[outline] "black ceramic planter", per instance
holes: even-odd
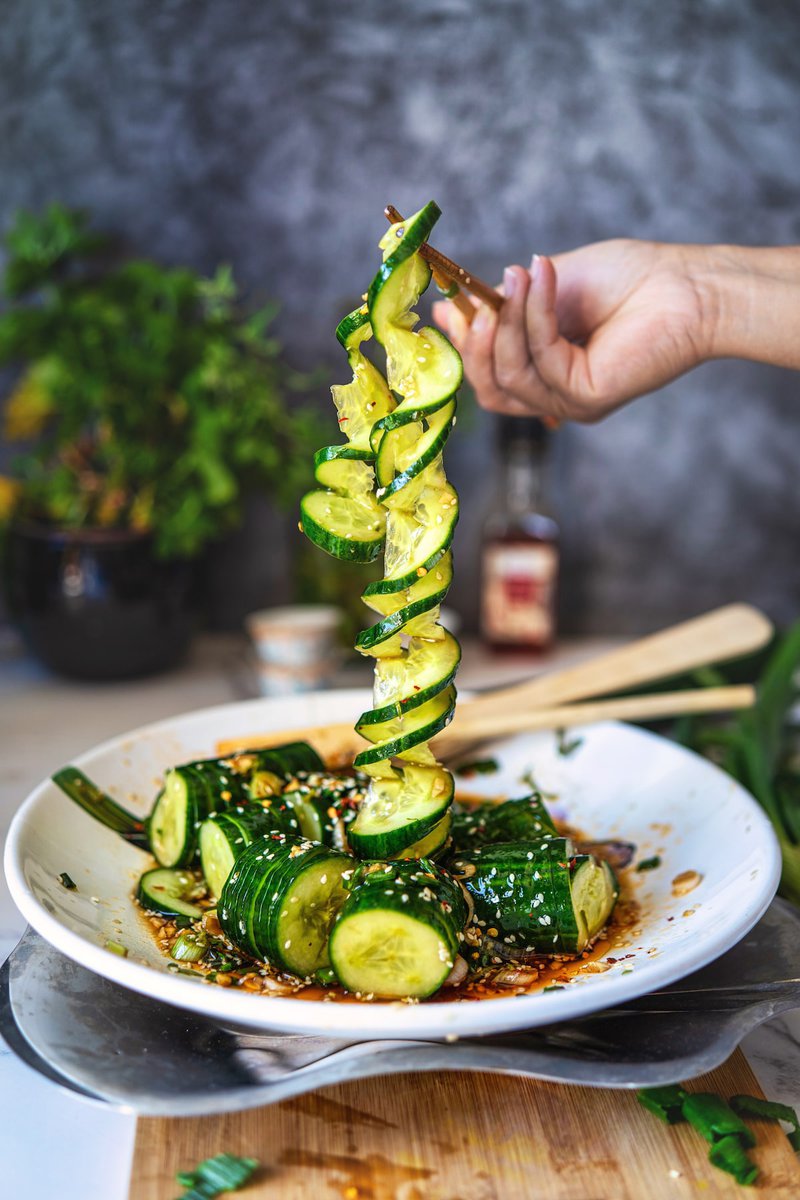
[[[11,614],[34,654],[51,669],[69,677],[88,680],[117,680],[154,673],[176,665],[186,653],[192,632],[193,569],[189,563],[156,560],[149,535],[117,530],[60,531],[21,522],[9,531],[5,559],[6,590]]]

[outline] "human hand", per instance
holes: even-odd
[[[482,406],[492,411],[593,422],[640,394],[655,390],[710,356],[712,315],[702,267],[706,248],[619,239],[597,243],[549,258],[533,256],[530,272],[518,265],[505,269],[503,290],[506,300],[498,315],[487,306],[479,306],[471,326],[453,304],[443,301],[434,304],[434,318],[462,354],[465,371]]]

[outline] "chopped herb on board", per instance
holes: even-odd
[[[662,861],[660,855],[656,855],[642,860],[636,865],[635,870],[639,872],[652,870],[661,866]]]
[[[800,1152],[800,1121],[795,1110],[788,1105],[763,1099],[745,1094],[737,1094],[731,1098],[730,1103],[733,1110],[740,1115],[785,1122],[793,1127],[792,1131],[786,1135],[794,1150]]]
[[[667,1124],[674,1124],[685,1120],[710,1143],[709,1162],[730,1174],[743,1186],[753,1185],[758,1175],[758,1168],[748,1157],[746,1150],[753,1147],[756,1141],[754,1133],[741,1119],[733,1105],[715,1093],[686,1093],[678,1084],[639,1091],[638,1096],[639,1103]]]
[[[186,1190],[178,1200],[209,1200],[223,1193],[239,1190],[246,1184],[259,1164],[257,1159],[240,1157],[224,1153],[203,1161],[193,1170],[176,1174],[177,1182]]]
[[[63,872],[58,875],[58,880],[65,889],[70,890],[77,890],[77,886],[76,884],[67,872]]]

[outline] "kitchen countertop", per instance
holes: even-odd
[[[255,676],[244,641],[234,636],[216,635],[199,639],[186,665],[168,674],[132,682],[100,685],[67,682],[51,676],[21,652],[13,639],[0,640],[0,833],[4,839],[11,818],[24,797],[46,775],[97,743],[135,727],[193,709],[255,696]],[[0,1095],[14,1098],[13,1110],[6,1101],[0,1135],[4,1195],[36,1200],[55,1195],[64,1200],[126,1200],[136,1119],[61,1091],[18,1061],[0,1039]],[[745,1040],[745,1053],[767,1097],[800,1107],[800,1010],[767,1023]],[[619,644],[603,639],[564,641],[554,653],[542,658],[490,655],[477,644],[465,641],[459,684],[464,689],[495,686],[586,658]],[[0,962],[8,955],[23,931],[24,922],[13,905],[4,878],[0,880]],[[370,668],[359,662],[340,671],[336,686],[367,686]],[[47,1153],[42,1155],[41,1130],[47,1130]]]

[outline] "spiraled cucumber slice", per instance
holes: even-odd
[[[361,752],[354,761],[356,768],[387,758],[399,756],[407,757],[413,749],[430,740],[448,724],[455,708],[456,690],[449,684],[445,689],[409,712],[382,722],[356,724],[357,731],[374,745],[370,749]],[[420,758],[413,757],[410,761],[424,761]]]
[[[380,658],[376,663],[373,696],[374,707],[359,718],[357,727],[389,721],[403,716],[430,699],[452,682],[460,663],[461,647],[452,634],[444,630],[442,640],[433,642],[412,638],[408,647],[397,656]]]
[[[456,402],[453,398],[429,417],[426,428],[419,422],[413,422],[393,429],[388,425],[389,417],[380,423],[380,428],[384,431],[376,461],[375,472],[380,498],[388,497],[404,488],[440,455],[451,431],[455,418]]]
[[[342,496],[368,503],[372,496],[374,481],[374,470],[367,458],[368,451],[356,450],[349,446],[335,446],[322,448],[315,456],[315,478],[323,487],[336,491]]]
[[[454,788],[453,777],[444,768],[409,765],[385,778],[373,779],[355,820],[348,829],[348,840],[351,848],[359,857],[372,859],[389,858],[404,852],[424,838],[442,821],[450,806]]]
[[[440,857],[448,842],[452,825],[452,814],[449,810],[442,819],[431,831],[418,841],[407,847],[399,854],[394,856],[407,859],[420,859],[425,858],[436,859]]]
[[[372,331],[367,314],[358,311],[340,324],[340,331],[349,319],[351,324],[343,339],[354,379],[347,385],[334,385],[331,390],[338,416],[339,425],[350,446],[372,454],[370,435],[375,423],[390,413],[395,406],[395,401],[384,377],[361,351],[360,343],[372,335]],[[360,318],[358,324],[352,318]]]
[[[314,491],[305,495],[301,502],[301,523],[303,531],[320,548],[340,559],[361,562],[371,562],[379,555],[384,544],[386,513],[371,497],[359,502],[330,492]]]
[[[426,488],[421,495],[415,512],[393,509],[389,511],[387,519],[383,591],[398,591],[408,587],[417,579],[422,577],[438,563],[450,545],[458,518],[459,507],[456,492],[450,485]]]

